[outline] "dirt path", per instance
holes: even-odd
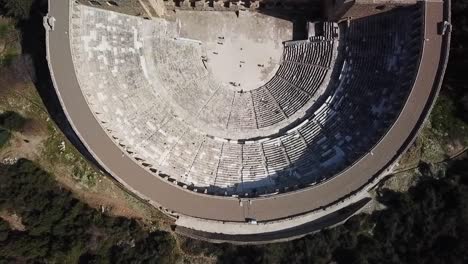
[[[27,230],[26,229],[26,226],[22,223],[22,219],[16,213],[12,213],[7,211],[1,211],[0,214],[0,218],[7,222],[12,230],[23,231]]]

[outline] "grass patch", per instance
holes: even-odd
[[[0,57],[0,65],[4,66],[8,66],[12,64],[13,60],[19,56],[20,55],[16,50],[12,49],[8,49],[6,53]]]
[[[419,139],[421,143],[420,142],[421,152],[421,160],[427,162],[439,162],[444,159],[448,157],[448,150],[446,145],[440,141],[440,137],[436,134],[434,134],[430,128],[425,128],[420,135]]]
[[[464,145],[468,145],[468,125],[462,120],[456,117],[456,108],[455,104],[452,99],[446,96],[440,95],[438,99],[432,112],[431,119],[432,128],[432,132],[440,138],[443,142],[447,142],[447,140],[458,140],[464,144]]]
[[[15,31],[15,28],[13,24],[12,23],[4,22],[0,22],[0,39],[4,39],[9,36],[10,33]]]
[[[21,54],[21,50],[19,44],[18,33],[12,21],[3,19],[0,19],[0,66],[8,66],[12,64],[13,60]]]
[[[89,188],[91,188],[95,186],[98,178],[99,178],[100,174],[98,173],[93,169],[83,160],[79,160],[77,164],[73,167],[73,177],[79,182]]]
[[[94,169],[71,144],[64,137],[58,130],[58,129],[51,125],[49,128],[49,136],[43,145],[42,154],[44,161],[54,161],[54,163],[63,165],[71,170],[72,176],[76,181],[87,188],[91,188],[95,186],[101,174]]]

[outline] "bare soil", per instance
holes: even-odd
[[[0,211],[0,218],[7,222],[12,230],[23,231],[27,230],[26,229],[26,227],[22,222],[22,221],[21,217],[20,217],[14,213],[6,211]]]

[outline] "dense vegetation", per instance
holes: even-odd
[[[377,198],[386,206],[385,210],[375,212],[371,215],[362,214],[354,217],[341,226],[290,242],[260,246],[235,246],[227,244],[216,245],[189,239],[180,238],[182,251],[189,255],[199,255],[214,256],[218,262],[229,263],[329,263],[333,261],[340,263],[468,263],[468,233],[468,159],[451,162],[444,173],[434,173],[430,165],[422,164],[419,169],[422,176],[418,184],[404,194],[382,189]],[[20,160],[12,164],[0,164],[0,216],[15,216],[8,221],[0,217],[0,263],[28,262],[82,263],[171,263],[182,260],[182,255],[171,233],[159,231],[150,231],[135,220],[108,216],[87,206],[57,184],[53,177],[28,160]],[[468,134],[468,102],[466,65],[468,61],[468,0],[453,0],[453,34],[450,61],[440,98],[431,117],[431,123],[434,133],[442,135],[446,139],[464,141]],[[42,47],[40,34],[41,16],[44,12],[44,0],[0,0],[0,12],[16,19],[23,32],[29,32],[23,36],[25,52],[34,52],[34,47]],[[14,112],[0,114],[0,147],[7,142],[10,134],[20,130],[26,120]],[[47,76],[45,64],[35,61],[39,78]],[[7,29],[0,28],[0,36],[6,35]],[[42,7],[40,11],[34,9],[34,5]],[[48,86],[38,82],[37,86]]]
[[[19,20],[27,19],[28,18],[31,11],[31,8],[33,0],[0,0],[0,10],[2,10],[6,15],[14,17]]]
[[[157,231],[149,232],[143,229],[136,221],[123,218],[107,216],[89,207],[72,196],[70,192],[64,190],[57,185],[52,177],[28,160],[20,160],[13,165],[0,165],[0,212],[19,215],[25,230],[13,230],[6,221],[0,220],[0,263],[10,263],[21,260],[26,261],[66,263],[88,262],[127,263],[133,261],[141,262],[151,260],[160,263],[172,263],[177,256],[172,252],[175,247],[173,238],[169,233]]]

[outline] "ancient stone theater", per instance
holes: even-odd
[[[439,90],[447,62],[451,28],[450,19],[450,2],[446,0],[250,0],[49,0],[49,13],[44,17],[47,39],[47,57],[54,88],[73,132],[96,165],[133,193],[174,219],[174,231],[183,235],[214,242],[261,243],[292,239],[341,223],[367,206],[372,199],[369,192],[383,177],[392,173],[399,158],[412,143],[431,109]]]

